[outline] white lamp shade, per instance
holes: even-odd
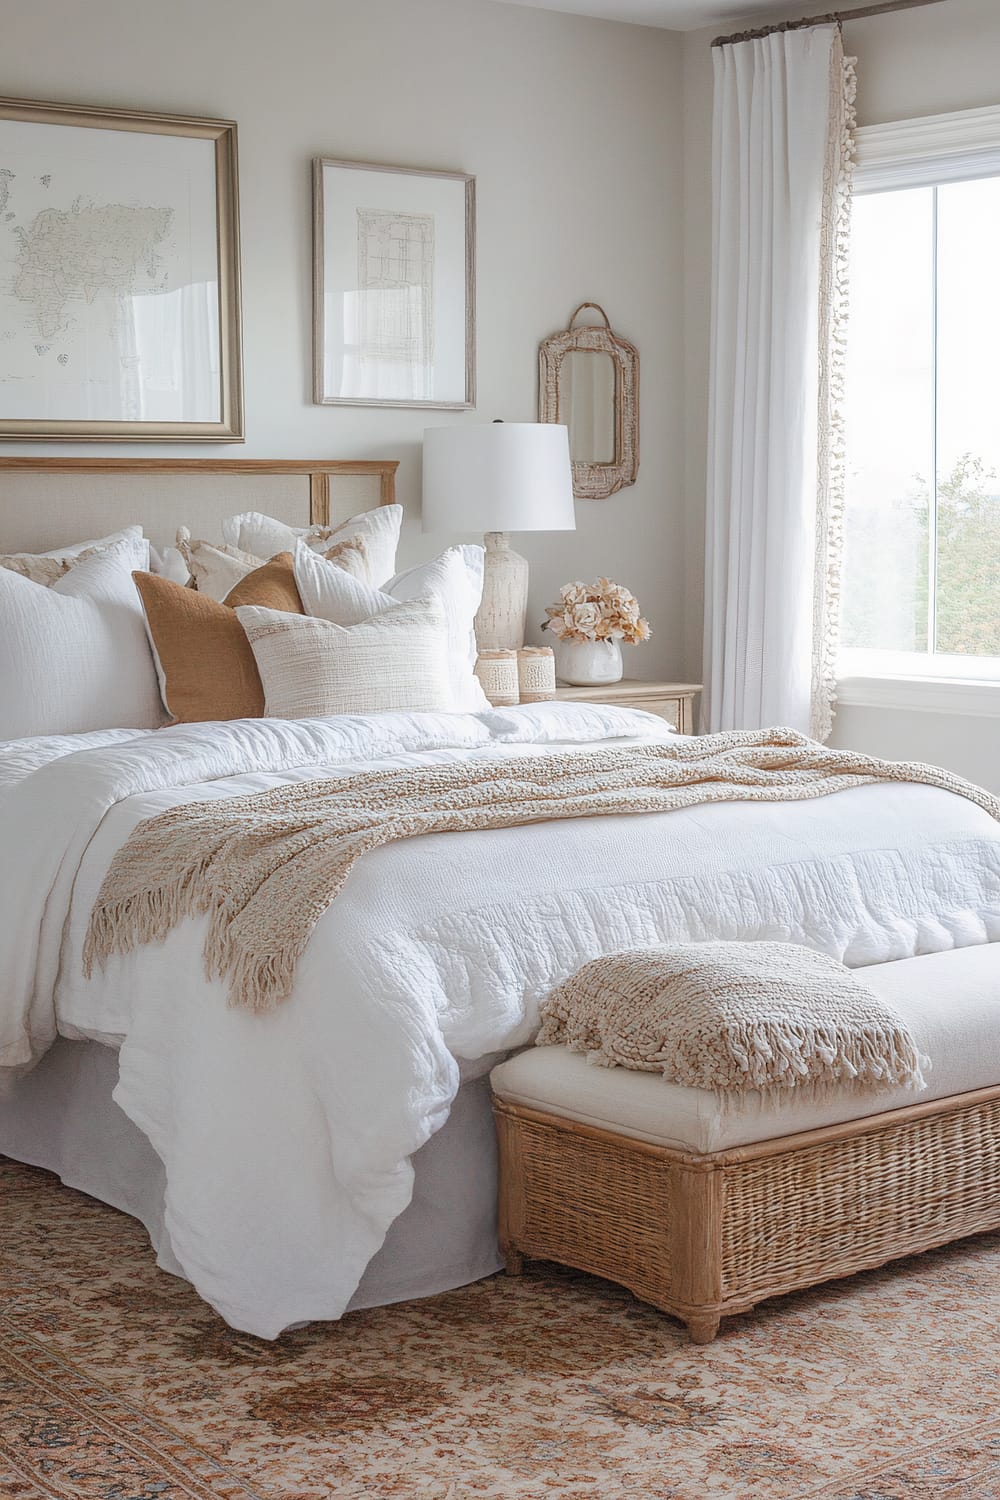
[[[427,429],[423,438],[423,531],[496,532],[575,529],[573,489],[567,427],[559,424],[498,422]]]

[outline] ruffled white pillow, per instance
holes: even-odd
[[[368,582],[378,589],[395,573],[397,549],[403,514],[402,506],[390,505],[363,512],[336,527],[293,528],[278,520],[256,512],[248,512],[228,518],[222,525],[223,542],[265,560],[280,552],[293,551],[299,539],[314,550],[325,553],[337,543],[358,537],[363,539]]]
[[[482,597],[484,549],[477,545],[454,546],[432,560],[394,576],[382,590],[368,586],[299,542],[295,550],[295,579],[306,613],[347,627],[391,609],[400,602],[420,598],[436,598],[441,604],[447,626],[447,663],[453,712],[481,712],[490,707],[474,671],[477,653],[473,624]]]
[[[110,548],[125,540],[142,539],[142,526],[133,525],[101,538],[66,545],[41,553],[22,552],[10,554],[0,554],[0,567],[4,568],[43,586],[50,587],[81,561],[97,552]]]

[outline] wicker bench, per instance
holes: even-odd
[[[496,1068],[492,1074],[500,1152],[500,1239],[509,1274],[519,1274],[526,1257],[552,1260],[607,1277],[684,1322],[696,1343],[712,1341],[723,1316],[746,1311],[759,1302],[1000,1225],[1000,943],[878,966],[879,987],[903,1011],[932,1062],[931,1085],[919,1101],[842,1099],[826,1105],[798,1103],[767,1112],[756,1100],[744,1111],[723,1110],[714,1096],[670,1085],[655,1075],[594,1068],[561,1047],[529,1049]],[[828,1118],[873,1108],[879,1111],[860,1118]],[[948,1045],[947,1012],[960,1045]],[[796,1128],[818,1114],[824,1122]]]

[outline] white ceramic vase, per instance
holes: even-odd
[[[573,641],[556,639],[553,646],[557,677],[565,684],[581,686],[606,686],[620,681],[623,675],[623,664],[620,644],[612,641]]]

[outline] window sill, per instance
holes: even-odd
[[[1000,717],[1000,681],[920,676],[850,674],[839,678],[837,686],[837,701],[839,706],[871,708],[981,717]]]

